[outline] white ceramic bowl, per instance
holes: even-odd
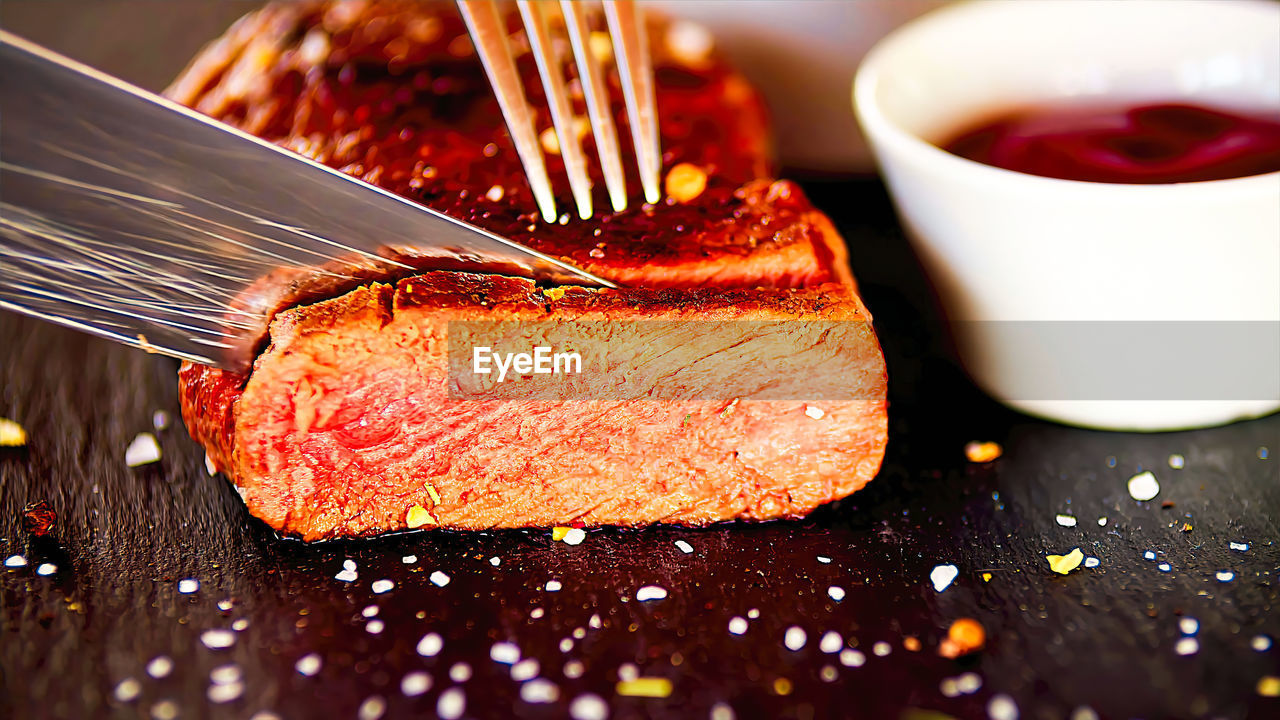
[[[992,396],[1025,412],[1077,425],[1114,429],[1158,430],[1218,424],[1280,409],[1280,172],[1222,181],[1160,185],[1105,184],[1052,179],[994,168],[947,153],[931,143],[991,112],[1039,104],[1185,101],[1195,104],[1280,113],[1280,3],[1240,1],[1156,1],[1104,2],[984,0],[940,9],[898,29],[873,48],[858,71],[854,91],[857,115],[889,187],[905,228],[936,288],[967,371]]]

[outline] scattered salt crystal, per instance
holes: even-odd
[[[152,422],[153,420],[153,426],[158,430],[166,430],[170,423],[170,418],[168,413],[163,410],[157,410],[153,412]]]
[[[791,626],[785,631],[784,640],[784,644],[787,649],[793,651],[797,651],[801,649],[805,646],[807,640],[807,636],[804,630],[797,626]]]
[[[568,528],[558,527],[553,530],[553,539],[561,541],[569,545],[579,545],[585,540],[586,536],[585,530],[581,528]]]
[[[51,575],[57,572],[57,566],[52,563],[42,563],[37,568],[36,572],[38,575],[45,576]]]
[[[389,579],[382,579],[373,582],[371,585],[371,589],[374,594],[383,594],[391,591],[395,587],[395,583]]]
[[[1080,706],[1075,709],[1070,716],[1070,720],[1100,720],[1099,716],[1090,706]]]
[[[161,655],[154,658],[147,664],[146,669],[147,674],[154,678],[159,679],[163,678],[169,675],[173,668],[173,662],[169,657]]]
[[[416,650],[419,655],[426,657],[431,657],[437,655],[443,647],[443,640],[441,636],[433,631],[424,635],[417,644]]]
[[[834,631],[828,631],[822,637],[820,641],[819,648],[822,653],[833,654],[840,651],[843,645],[843,640],[840,634]]]
[[[117,685],[114,691],[115,698],[121,702],[130,702],[138,697],[141,692],[141,684],[135,679],[130,677],[123,680]]]
[[[496,567],[500,565],[501,561],[499,557],[496,556],[489,558],[489,562],[492,566]]]
[[[878,641],[873,646],[873,652],[876,656],[881,657],[889,655],[892,649],[890,643],[883,641]]]
[[[1175,652],[1179,655],[1185,656],[1195,654],[1199,649],[1198,641],[1193,637],[1184,637],[1175,642]]]
[[[572,634],[575,639],[581,639],[585,637],[586,633],[585,628],[579,627],[573,630]]]
[[[1180,454],[1171,454],[1168,459],[1168,464],[1171,469],[1182,469],[1185,465],[1185,458]]]
[[[217,474],[217,469],[210,455],[206,453],[204,460],[205,467],[208,475],[213,476]]]
[[[15,554],[5,559],[5,566],[11,568],[23,567],[27,565],[27,561],[24,556]]]
[[[308,677],[316,675],[320,670],[322,666],[322,659],[320,655],[316,653],[311,653],[299,659],[295,664],[295,668],[298,673]]]
[[[753,620],[759,618],[760,614],[760,610],[756,608],[752,608],[748,610],[747,615],[748,618]]]
[[[334,576],[337,580],[350,583],[358,579],[358,575],[356,571],[351,569],[344,569]]]
[[[156,462],[161,458],[161,451],[157,440],[152,433],[139,433],[128,446],[125,453],[125,462],[128,467],[135,467]]]
[[[736,715],[731,706],[723,702],[717,702],[712,708],[710,716],[710,720],[736,720]]]
[[[424,694],[430,689],[432,682],[431,676],[428,673],[420,671],[415,671],[407,674],[401,679],[401,691],[405,696],[412,697]]]
[[[242,631],[247,628],[249,623],[248,619],[244,618],[240,618],[233,621],[232,625],[232,629],[237,632]]]
[[[1150,561],[1155,560],[1156,554],[1152,551],[1149,550],[1144,552],[1143,556],[1146,560]]]
[[[202,643],[209,649],[222,649],[230,647],[236,642],[236,637],[233,632],[226,630],[215,629],[203,632],[200,637]]]
[[[358,720],[378,720],[384,715],[386,708],[386,703],[385,699],[378,695],[374,695],[367,698],[362,702],[357,711],[357,716]]]
[[[866,659],[864,654],[860,651],[850,648],[846,648],[841,651],[839,657],[841,664],[847,667],[860,667],[865,663]]]
[[[511,666],[510,673],[512,680],[519,682],[523,682],[531,679],[537,676],[540,668],[538,661],[532,658],[526,658],[518,662]]]
[[[826,564],[830,564],[833,560],[829,557],[819,555],[816,559],[821,563]]]
[[[507,642],[500,642],[492,646],[490,652],[491,659],[499,663],[511,665],[519,661],[520,657],[520,653],[519,649],[515,644]]]
[[[1160,571],[1166,573],[1171,572],[1171,565],[1166,562],[1162,562],[1157,566]]]
[[[385,628],[385,623],[379,619],[372,619],[365,626],[366,631],[371,634],[380,634]]]
[[[379,607],[375,604],[372,604],[362,609],[361,613],[363,617],[368,618],[373,617],[377,615],[379,611]]]
[[[261,710],[250,716],[249,720],[283,720],[280,716],[273,712],[264,710]]]
[[[216,704],[221,704],[231,702],[240,697],[243,692],[243,684],[238,682],[226,684],[216,684],[209,687],[206,692],[207,699]]]
[[[1258,652],[1264,652],[1270,649],[1272,645],[1272,641],[1270,637],[1263,634],[1255,635],[1251,640],[1250,645],[1252,649]]]
[[[942,680],[939,685],[939,691],[944,697],[951,698],[957,697],[961,694],[956,679],[948,677]]]
[[[416,563],[418,559],[416,555],[406,555],[402,557],[402,564],[411,564]]]
[[[178,592],[184,594],[191,594],[197,592],[200,586],[198,579],[192,578],[179,580],[178,587]]]
[[[608,705],[598,696],[591,694],[584,694],[575,698],[569,705],[569,714],[572,720],[605,720],[608,716]]]
[[[1100,560],[1096,557],[1091,556],[1087,556],[1083,563],[1086,568],[1092,568],[1100,566]]]
[[[593,614],[588,621],[588,626],[594,629],[598,629],[602,627],[602,620],[599,614]]]
[[[671,23],[667,29],[665,39],[668,48],[676,59],[686,65],[698,67],[704,63],[710,55],[714,47],[714,40],[710,31],[701,24],[686,20],[678,20]]]
[[[955,579],[958,575],[958,568],[954,565],[947,564],[934,567],[930,575],[930,579],[936,591],[940,593],[944,591]]]
[[[165,699],[157,702],[151,706],[150,713],[153,720],[173,720],[178,717],[179,709],[176,703],[171,700]]]
[[[624,663],[617,669],[617,675],[620,681],[633,681],[639,677],[639,669],[634,663]]]
[[[538,619],[544,616],[545,612],[543,608],[535,608],[530,611],[530,617],[534,619]]]
[[[450,576],[443,572],[438,570],[431,572],[429,580],[438,587],[443,587],[449,584],[451,580]]]
[[[690,554],[693,553],[694,549],[689,543],[683,540],[676,540],[675,543],[676,547],[686,554]]]
[[[1128,491],[1132,498],[1139,501],[1149,501],[1158,495],[1160,491],[1160,486],[1154,474],[1148,470],[1131,477],[1128,482]]]
[[[210,672],[210,681],[215,684],[223,685],[238,682],[242,679],[243,675],[241,668],[233,663],[214,667]]]
[[[349,559],[344,559],[343,564],[343,569],[345,570],[354,571],[358,570],[357,565],[353,560]]]
[[[825,682],[834,682],[838,677],[838,670],[832,665],[828,664],[821,667],[819,674],[821,679]]]
[[[966,672],[956,677],[956,686],[960,693],[968,695],[972,694],[981,688],[982,684],[982,680],[981,676],[973,672]]]
[[[449,671],[449,676],[452,681],[456,683],[463,683],[470,679],[472,675],[471,667],[466,663],[461,662],[453,664]]]
[[[460,688],[455,687],[445,690],[438,699],[437,706],[437,715],[444,720],[455,720],[461,716],[465,711],[466,704],[464,692]]]
[[[1234,572],[1230,571],[1220,571],[1216,573],[1216,579],[1221,582],[1229,582],[1233,580],[1235,576]]]
[[[559,648],[562,653],[566,653],[572,650],[574,643],[573,639],[567,637],[560,640]]]
[[[1019,715],[1019,711],[1016,704],[1012,698],[1005,694],[997,694],[991,698],[987,705],[987,710],[990,720],[1018,720]]]
[[[1074,516],[1063,514],[1057,514],[1055,519],[1058,525],[1065,527],[1077,527],[1077,520]]]
[[[1244,552],[1248,551],[1250,547],[1248,543],[1240,543],[1232,541],[1233,542],[1229,542],[1229,548],[1234,551]]]
[[[493,202],[499,202],[504,197],[505,191],[502,185],[492,185],[486,193],[486,198]]]
[[[523,701],[529,703],[552,703],[559,699],[559,688],[549,680],[539,678],[528,682],[522,685],[520,691],[520,696]]]
[[[1182,618],[1179,622],[1179,630],[1185,635],[1193,635],[1197,633],[1199,628],[1199,624],[1197,620],[1193,618]]]
[[[832,586],[828,588],[828,594],[831,599],[837,602],[841,601],[846,597],[846,592],[843,588],[836,586]]]
[[[809,418],[817,420],[823,418],[826,414],[824,410],[806,404],[805,413]]]
[[[731,634],[738,635],[744,635],[748,628],[748,624],[747,620],[741,617],[735,616],[729,622],[728,629]]]
[[[668,591],[660,586],[648,585],[640,588],[636,593],[636,599],[640,601],[659,600],[668,597]]]
[[[553,579],[547,582],[544,589],[548,592],[557,592],[562,589],[562,583],[558,580]]]
[[[577,660],[570,660],[564,665],[563,673],[566,678],[573,679],[580,678],[583,674],[585,670],[583,663]]]

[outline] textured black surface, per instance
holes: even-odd
[[[708,717],[715,702],[727,703],[739,717],[927,718],[917,708],[961,718],[986,718],[991,697],[1007,693],[1024,718],[1066,718],[1083,705],[1105,718],[1276,718],[1280,701],[1256,693],[1259,678],[1280,673],[1280,649],[1254,650],[1256,635],[1280,638],[1278,416],[1209,430],[1150,435],[1093,432],[1056,426],[1013,414],[983,398],[945,357],[931,300],[878,183],[811,184],[814,201],[832,213],[853,248],[854,263],[889,357],[892,407],[890,457],[870,488],[801,522],[719,526],[703,530],[592,531],[579,547],[551,541],[546,532],[428,533],[308,546],[279,539],[250,516],[225,480],[209,477],[177,417],[175,363],[7,314],[0,315],[0,416],[18,419],[30,433],[29,448],[0,450],[0,553],[24,555],[27,566],[0,570],[3,689],[0,717],[164,716],[246,718],[267,709],[286,719],[353,717],[385,700],[386,717],[431,716],[444,688],[464,689],[467,717],[564,717],[573,698],[590,691],[608,703],[612,717]],[[559,690],[554,704],[523,703],[509,667],[489,659],[496,642],[513,642]],[[974,617],[988,629],[988,650],[958,662],[938,657],[937,647],[952,619]],[[129,470],[123,450],[137,433],[151,430],[155,410],[168,411],[174,423],[158,433],[164,456],[158,464]],[[617,698],[614,685],[625,663],[674,683],[668,699]],[[42,499],[58,512],[57,526],[43,539],[22,531],[22,508]],[[210,702],[211,671],[229,664],[242,671],[240,694],[228,703]],[[1044,556],[1078,547],[1101,562],[1062,577],[1049,572]],[[1153,469],[1163,488],[1155,502],[1137,503],[1127,494],[1126,480],[1141,469]],[[989,466],[967,464],[962,446],[974,439],[1001,441],[1006,455]],[[819,647],[829,629],[866,656],[865,665],[849,668]],[[1184,657],[1175,652],[1181,618],[1198,619],[1198,650]],[[947,698],[942,682],[969,671],[982,678],[976,693]],[[247,620],[228,649],[206,648],[200,635]],[[405,674],[419,669],[433,678],[426,694],[408,698],[400,688]],[[957,565],[960,576],[941,594],[929,582],[930,570],[943,562]],[[438,656],[421,657],[414,647],[430,631],[445,640]],[[294,665],[311,652],[323,659],[318,675],[306,677]],[[635,591],[646,584],[667,588],[667,598],[639,603]],[[150,678],[146,664],[161,654],[173,660],[171,673]],[[788,627],[802,627],[808,640],[797,652],[783,646]],[[116,688],[133,677],[141,693],[128,703],[115,699]],[[359,565],[356,582],[334,579],[348,557]],[[729,621],[759,611],[741,636],[729,633]],[[448,677],[456,663],[468,663],[473,676],[460,683]],[[374,595],[372,582],[393,579],[394,590]],[[179,593],[183,578],[199,579],[198,592]],[[1077,517],[1074,529],[1055,523],[1058,512]],[[429,580],[436,569],[451,577],[443,588]],[[375,604],[382,632],[362,612]],[[840,603],[827,594],[833,584],[847,591]],[[35,572],[46,561],[58,567],[50,577]],[[1172,453],[1185,456],[1185,468],[1170,468]],[[581,677],[565,676],[570,662],[580,662]],[[903,647],[908,635],[920,641],[918,653]]]

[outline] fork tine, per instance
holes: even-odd
[[[533,120],[533,112],[526,98],[510,47],[505,25],[494,0],[458,0],[458,5],[469,30],[474,45],[490,80],[535,199],[545,221],[555,223],[557,216],[554,198]]]
[[[660,199],[659,178],[661,163],[652,67],[645,26],[634,0],[604,0],[606,15],[614,45],[620,79],[623,86],[642,185],[647,203],[656,203]]]
[[[569,182],[577,207],[580,219],[588,219],[593,215],[591,183],[587,174],[586,159],[582,148],[581,139],[575,127],[575,118],[570,105],[561,64],[555,55],[547,22],[545,0],[518,0],[518,6],[542,80]]]
[[[578,0],[561,0],[561,6],[583,89],[603,174],[613,210],[619,213],[627,208],[627,198],[625,176],[622,165],[616,127],[613,121],[601,61],[590,48],[586,4]]]

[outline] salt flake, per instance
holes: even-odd
[[[936,591],[940,593],[946,590],[958,575],[958,568],[954,565],[946,564],[934,567],[930,575],[930,579]]]
[[[1149,501],[1158,495],[1160,491],[1160,486],[1154,474],[1148,470],[1131,477],[1128,482],[1128,492],[1135,500],[1142,501]]]

